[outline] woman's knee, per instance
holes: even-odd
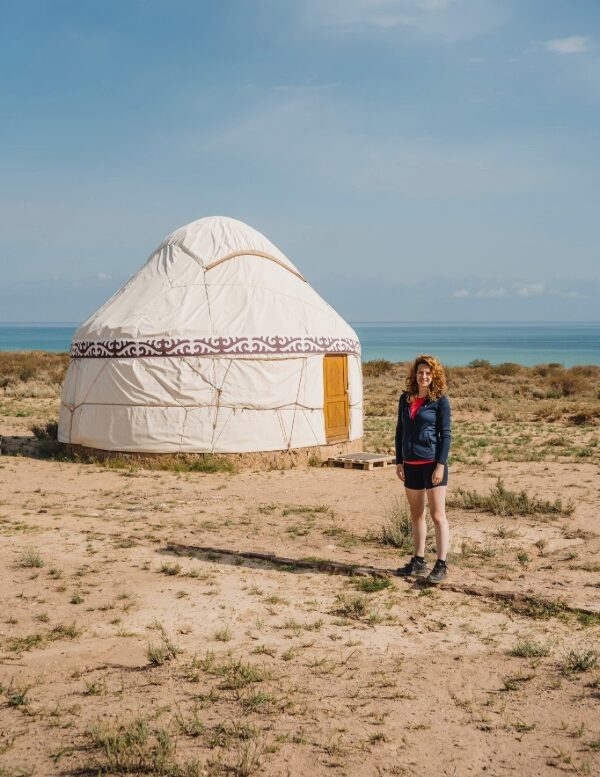
[[[434,524],[442,524],[447,521],[445,510],[439,511],[430,511],[431,517]]]

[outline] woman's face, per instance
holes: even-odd
[[[427,389],[431,386],[432,380],[432,373],[431,369],[428,364],[424,363],[420,363],[417,367],[416,376],[417,384],[420,389]]]

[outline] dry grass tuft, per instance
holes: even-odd
[[[385,521],[381,529],[378,539],[382,543],[399,549],[405,552],[412,552],[413,547],[412,532],[412,523],[408,504],[404,498],[397,498],[384,507],[384,515]],[[428,514],[426,515],[427,531],[427,535],[430,541],[433,536],[433,524]]]
[[[397,366],[393,363],[384,359],[378,359],[367,362],[364,362],[362,366],[363,376],[376,378],[382,375],[392,374],[397,372]]]
[[[556,515],[567,516],[572,514],[574,510],[574,504],[570,501],[564,503],[559,498],[553,501],[543,500],[531,496],[524,490],[518,492],[507,489],[500,477],[487,495],[478,492],[460,489],[456,490],[456,496],[448,500],[449,506],[468,510],[478,510],[500,516]]]
[[[4,394],[8,396],[58,396],[66,371],[69,361],[69,354],[59,354],[36,351],[29,352],[0,352],[0,389],[4,389]]]

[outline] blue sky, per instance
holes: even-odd
[[[1,242],[0,321],[81,321],[137,270],[164,236],[180,225],[209,214],[232,215],[262,231],[292,259],[315,287],[350,321],[597,320],[600,285],[600,3],[596,0],[91,0],[7,0],[0,5],[0,233]]]

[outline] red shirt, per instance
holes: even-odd
[[[425,402],[428,397],[426,394],[426,396],[420,397],[415,398],[410,404],[410,416],[411,420],[415,418],[416,414],[419,409]],[[418,465],[422,465],[427,464],[434,463],[434,460],[419,460],[415,461],[405,461],[404,464]]]
[[[410,403],[410,416],[413,420],[419,408],[423,405],[425,401],[428,398],[427,395],[422,397],[418,397]]]

